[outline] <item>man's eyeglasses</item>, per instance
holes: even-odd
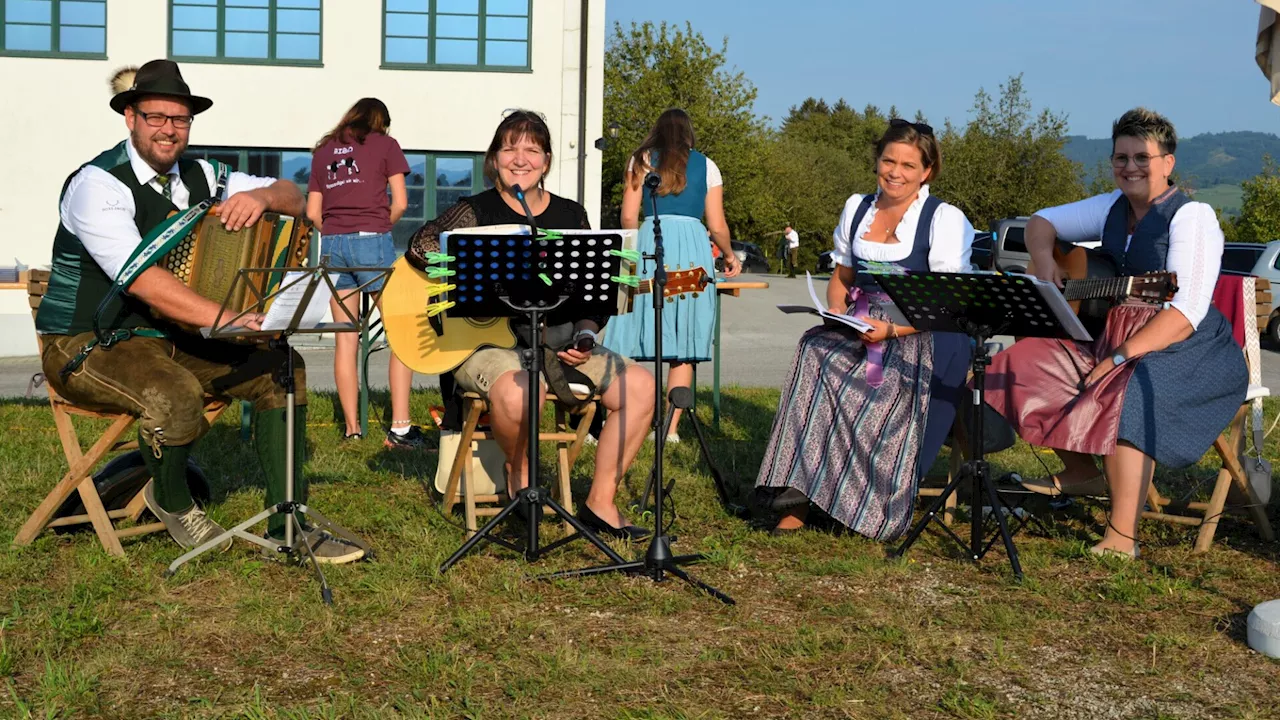
[[[907,127],[911,127],[921,134],[928,135],[934,135],[934,130],[930,125],[923,123],[914,123],[901,118],[894,118],[889,121],[889,126],[893,128]]]
[[[1154,155],[1146,153],[1137,153],[1131,156],[1124,154],[1116,154],[1111,157],[1111,163],[1114,169],[1123,169],[1128,166],[1130,159],[1139,168],[1147,168],[1153,158],[1166,156],[1170,153],[1162,153]]]
[[[190,129],[194,118],[190,115],[174,116],[158,113],[150,113],[144,112],[135,107],[133,107],[135,114],[141,117],[148,126],[158,128],[163,127],[166,123],[171,121],[175,129]]]

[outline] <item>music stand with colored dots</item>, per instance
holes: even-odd
[[[524,338],[525,347],[519,349],[522,367],[530,377],[542,377],[540,342],[546,315],[572,299],[576,313],[585,316],[611,316],[617,314],[621,284],[617,282],[623,258],[621,234],[608,232],[563,234],[555,231],[539,231],[533,236],[468,232],[443,234],[441,240],[442,252],[429,258],[440,261],[427,275],[443,279],[449,288],[444,295],[444,312],[451,317],[486,318],[527,316],[530,337]],[[535,561],[550,551],[582,536],[616,564],[626,561],[540,487],[538,425],[540,405],[535,384],[529,383],[525,394],[528,423],[528,486],[442,564],[439,572],[445,573],[483,539],[520,553],[529,561]],[[545,505],[577,531],[545,546],[540,546],[539,527]],[[525,544],[522,548],[493,534],[509,515],[522,506],[527,520]]]

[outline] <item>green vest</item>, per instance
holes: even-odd
[[[54,241],[49,286],[36,314],[35,324],[38,333],[72,335],[93,331],[93,315],[114,282],[89,254],[79,239],[60,222]],[[128,158],[126,140],[102,153],[67,178],[60,195],[60,203],[72,178],[85,166],[91,165],[104,170],[123,183],[133,195],[136,210],[134,218],[139,234],[144,237],[178,208],[169,200],[149,186],[139,184]],[[106,307],[101,317],[101,330],[108,332],[119,329],[154,327],[157,323],[146,304],[124,293]],[[178,164],[179,176],[190,193],[189,205],[194,205],[208,198],[210,191],[206,175],[198,161],[182,159]]]

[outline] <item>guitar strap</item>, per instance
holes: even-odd
[[[596,392],[595,384],[582,373],[576,373],[575,381],[587,386],[589,390],[588,396],[584,399],[578,397],[570,387],[570,383],[564,372],[564,368],[557,354],[557,350],[544,344],[540,348],[543,353],[543,374],[549,388],[559,401],[571,410],[575,410],[591,402]]]

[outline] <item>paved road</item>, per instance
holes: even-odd
[[[792,279],[777,275],[743,275],[742,280],[762,280],[770,283],[770,289],[744,291],[741,296],[724,298],[722,342],[722,383],[729,385],[776,387],[781,385],[789,368],[797,340],[802,333],[814,324],[812,317],[805,315],[786,315],[775,309],[777,304],[809,304],[809,296],[804,276]],[[24,358],[0,358],[0,397],[22,396],[26,393],[31,376],[40,370],[36,357]],[[307,362],[310,386],[318,390],[333,390],[331,347],[299,347]],[[1263,349],[1263,381],[1267,386],[1280,390],[1280,353]],[[386,387],[387,352],[379,352],[372,357],[370,376],[373,387]],[[421,387],[435,387],[436,376],[417,376],[414,385]],[[699,372],[699,384],[710,384],[713,379],[710,366]],[[822,282],[815,282],[821,293]]]

